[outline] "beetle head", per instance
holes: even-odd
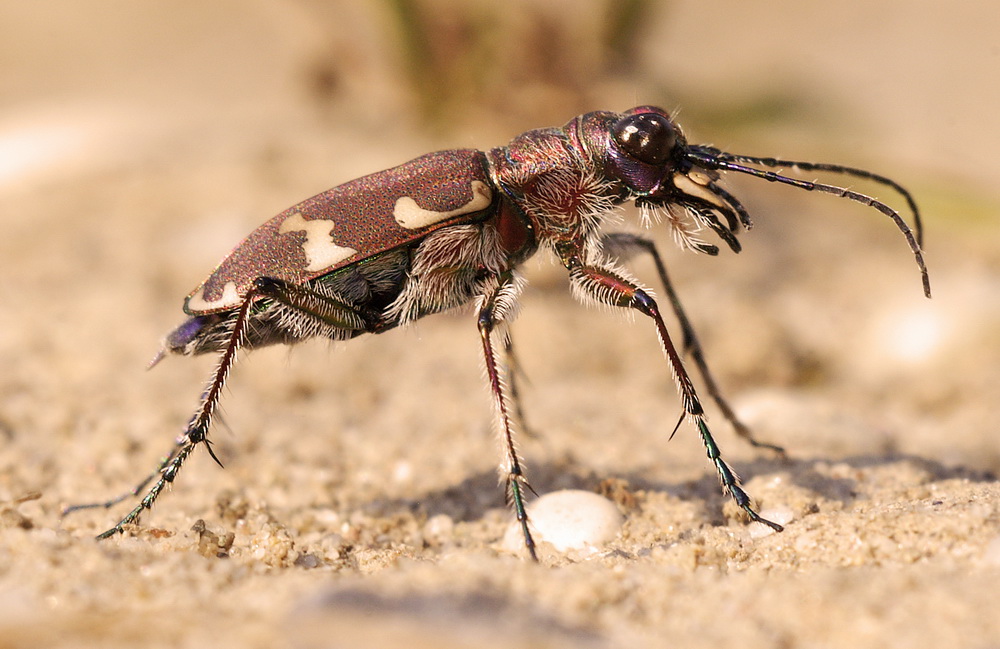
[[[683,164],[686,141],[678,125],[664,112],[659,108],[644,106],[629,110],[610,126],[606,167],[607,173],[621,182],[636,195],[649,195],[656,192],[667,178]]]
[[[774,158],[731,154],[710,146],[688,144],[679,127],[664,110],[652,106],[640,106],[620,114],[603,114],[607,131],[603,139],[603,171],[608,178],[621,184],[624,198],[631,199],[642,209],[644,221],[667,220],[672,226],[678,242],[687,247],[710,254],[717,254],[718,247],[701,241],[694,233],[704,228],[712,230],[736,253],[741,249],[735,235],[741,226],[749,230],[752,223],[746,210],[735,197],[719,185],[720,172],[734,172],[802,189],[830,194],[866,205],[889,217],[903,234],[915,257],[922,276],[924,292],[930,297],[929,281],[921,249],[922,227],[918,208],[910,193],[896,182],[884,176],[845,165],[784,160]],[[799,179],[758,167],[789,167],[804,171],[817,171],[854,177],[873,182],[893,189],[903,197],[913,215],[914,226],[912,230],[896,210],[873,198],[841,186]]]
[[[609,125],[604,164],[605,175],[621,183],[628,197],[642,209],[644,221],[666,220],[673,228],[679,243],[705,253],[716,254],[719,247],[701,241],[694,233],[704,227],[712,229],[736,252],[741,248],[735,236],[741,224],[748,228],[750,223],[745,210],[731,195],[716,184],[720,174],[707,166],[698,165],[679,126],[664,110],[651,106],[641,106],[619,114]]]

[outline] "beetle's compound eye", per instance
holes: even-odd
[[[661,165],[667,160],[677,141],[677,133],[671,121],[665,115],[654,113],[642,113],[625,116],[612,126],[611,133],[623,153],[643,163],[654,165]]]

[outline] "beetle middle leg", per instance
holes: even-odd
[[[627,232],[616,232],[604,236],[601,241],[604,251],[612,257],[625,261],[637,254],[647,254],[652,257],[660,279],[682,332],[682,349],[693,359],[708,392],[725,418],[729,421],[738,435],[755,447],[769,449],[783,456],[785,452],[782,447],[757,440],[749,427],[736,414],[723,395],[707,364],[702,346],[688,318],[667,272],[666,267],[654,243],[651,239]]]
[[[685,418],[690,419],[697,427],[709,458],[714,464],[724,491],[729,494],[752,521],[762,523],[778,531],[783,530],[782,526],[763,518],[752,506],[750,498],[740,485],[738,477],[721,456],[721,452],[708,427],[703,407],[692,382],[670,337],[657,305],[648,293],[631,281],[613,270],[594,265],[586,265],[577,255],[566,255],[563,260],[570,273],[570,278],[573,285],[582,295],[607,305],[632,308],[649,317],[654,321],[661,346],[669,364],[682,399],[684,414],[678,424]]]
[[[505,461],[502,467],[505,477],[508,497],[521,527],[526,547],[532,559],[538,561],[535,543],[530,532],[524,500],[524,489],[532,490],[526,479],[515,446],[506,390],[494,349],[493,333],[509,319],[522,284],[512,271],[506,271],[497,277],[496,284],[485,292],[480,301],[477,322],[482,341],[487,375],[497,414],[498,423],[502,436],[505,455]]]

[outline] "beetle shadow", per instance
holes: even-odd
[[[917,455],[892,452],[878,455],[863,455],[835,458],[821,456],[774,458],[759,458],[737,464],[735,468],[743,478],[744,483],[757,476],[781,475],[790,485],[807,490],[813,494],[815,501],[832,501],[846,507],[869,497],[862,487],[863,475],[857,478],[834,476],[822,469],[821,465],[845,465],[852,470],[861,470],[906,463],[913,465],[925,474],[919,484],[959,478],[975,482],[997,481],[997,476],[988,471],[979,471],[963,466],[949,466],[938,461]],[[716,475],[710,469],[694,480],[676,483],[645,479],[640,473],[624,476],[632,488],[664,493],[688,501],[701,501],[712,525],[725,525],[727,520],[722,507],[731,499],[722,492]],[[900,483],[900,490],[918,483]],[[751,487],[748,491],[752,499],[755,490]]]
[[[883,455],[867,455],[838,458],[816,457],[758,458],[736,464],[735,468],[746,481],[754,477],[781,474],[792,484],[816,494],[817,499],[834,501],[847,506],[865,497],[857,480],[849,477],[835,477],[821,470],[819,464],[837,464],[860,470],[908,462],[927,474],[927,481],[963,479],[975,482],[997,481],[997,476],[988,471],[979,471],[962,466],[949,466],[935,460],[912,454],[888,453]],[[621,473],[599,473],[584,461],[572,457],[533,465],[529,476],[532,487],[538,496],[567,488],[600,493],[602,484],[609,479],[623,480],[627,491],[661,493],[687,502],[700,502],[710,525],[726,525],[727,519],[722,508],[731,498],[722,493],[717,476],[710,466],[696,479],[676,482],[653,479],[640,470]],[[381,499],[369,505],[384,512],[404,509],[423,512],[427,517],[446,515],[456,522],[473,522],[483,519],[488,511],[505,507],[504,489],[495,471],[480,471],[451,486],[406,498]]]

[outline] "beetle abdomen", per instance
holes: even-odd
[[[354,327],[338,326],[297,309],[266,299],[261,300],[250,314],[251,325],[242,346],[251,349],[277,344],[293,344],[319,335],[334,340],[344,340],[366,333],[377,333],[394,327],[398,323],[384,318],[383,312],[399,295],[406,284],[410,263],[410,250],[403,248],[374,256],[370,259],[305,282],[303,286],[307,291],[336,301],[357,315],[362,325]],[[229,311],[190,317],[165,338],[162,353],[190,355],[219,351],[225,347],[237,315],[237,309]]]

